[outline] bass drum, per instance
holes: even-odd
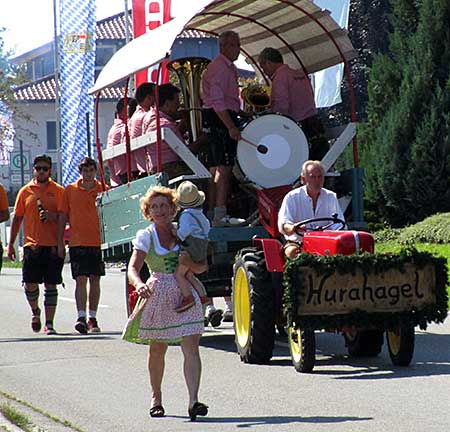
[[[307,139],[301,128],[291,119],[285,116],[277,114],[265,114],[251,121],[242,128],[241,132],[242,138],[256,145],[252,145],[243,140],[239,141],[237,147],[237,158],[239,166],[246,178],[262,188],[269,188],[291,184],[299,178],[302,165],[308,158],[309,152]],[[267,153],[262,153],[257,148],[258,144],[267,147]]]

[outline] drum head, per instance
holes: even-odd
[[[268,151],[264,155],[255,147],[242,140],[238,141],[237,152],[237,157],[239,165],[247,178],[260,187],[267,188],[291,184],[299,178],[302,165],[308,158],[308,145],[307,140],[302,130],[294,121],[287,117],[275,114],[268,114],[257,118],[246,125],[241,132],[242,137],[257,145],[264,145]]]

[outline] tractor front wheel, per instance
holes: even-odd
[[[267,363],[272,356],[275,334],[275,298],[270,276],[265,266],[264,253],[255,248],[251,250],[247,248],[238,253],[233,269],[233,309],[235,340],[238,352],[242,361],[246,363]]]
[[[411,362],[413,356],[415,341],[415,334],[414,327],[410,325],[402,325],[397,328],[392,330],[387,330],[386,335],[389,352],[392,363],[397,366],[408,366]]]
[[[295,328],[293,325],[288,328],[288,338],[292,362],[297,372],[302,372],[307,373],[313,370],[315,362],[315,337],[314,330],[303,330],[299,328]]]

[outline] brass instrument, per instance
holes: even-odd
[[[176,73],[179,80],[184,102],[185,109],[189,112],[190,128],[190,136],[192,143],[198,139],[202,129],[201,94],[201,81],[202,75],[210,61],[209,59],[201,57],[190,57],[188,58],[182,58],[171,61],[167,66],[168,69]]]
[[[244,102],[244,110],[247,111],[262,112],[270,107],[270,87],[266,85],[255,84],[251,84],[241,90],[241,95]]]

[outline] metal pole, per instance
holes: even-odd
[[[56,127],[56,148],[57,180],[58,182],[62,182],[61,150],[61,122],[60,99],[59,71],[60,69],[59,48],[59,44],[57,28],[58,21],[57,18],[57,0],[53,0],[53,7],[54,29],[54,52],[55,74],[55,105]]]
[[[19,142],[20,161],[21,182],[22,187],[23,186],[25,182],[24,173],[24,159],[23,144],[23,140],[20,139]]]
[[[128,23],[129,23],[128,4],[128,0],[124,0],[124,12],[125,30],[125,40],[127,44],[130,40],[129,28]]]
[[[86,112],[86,131],[87,147],[87,151],[88,157],[91,157],[91,140],[90,129],[90,125],[89,118],[90,120],[89,112]]]

